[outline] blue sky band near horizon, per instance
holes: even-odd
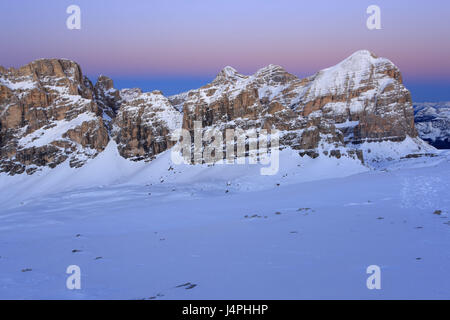
[[[161,89],[166,95],[197,87],[208,82],[226,65],[231,65],[241,73],[250,74],[270,63],[281,65],[288,71],[302,78],[337,63],[359,49],[367,49],[394,62],[402,72],[404,81],[415,101],[428,101],[450,100],[450,2],[443,0],[420,1],[416,0],[349,0],[345,1],[323,0],[312,1],[286,0],[166,0],[162,1],[76,0],[33,0],[2,0],[0,4],[0,65],[18,67],[38,58],[68,58],[78,62],[87,76],[94,80],[100,74],[111,76],[118,88],[138,86],[146,90]],[[371,31],[366,28],[366,8],[373,3],[381,7],[382,29]],[[73,3],[80,6],[82,19],[81,30],[67,30],[66,25],[66,8]]]

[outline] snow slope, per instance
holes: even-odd
[[[295,183],[333,177],[340,177],[369,170],[357,160],[346,157],[338,159],[323,156],[318,159],[304,158],[299,157],[297,152],[287,149],[280,151],[280,169],[276,175],[270,176],[260,176],[260,169],[269,165],[253,164],[237,165],[180,165],[174,164],[171,159],[171,149],[158,155],[152,162],[136,162],[128,160],[120,156],[115,142],[111,140],[105,150],[93,159],[80,168],[70,168],[67,162],[53,169],[46,168],[32,175],[21,175],[9,176],[5,174],[0,174],[0,199],[5,207],[19,205],[21,201],[35,197],[59,191],[63,191],[94,186],[127,185],[166,184],[175,185],[195,185],[200,188],[221,189],[232,180],[229,188],[237,190],[252,190],[272,188],[277,183]],[[341,168],[337,172],[336,167]]]
[[[450,217],[450,153],[441,151],[437,156],[408,159],[397,158],[384,164],[383,169],[371,169],[345,157],[338,160],[322,157],[317,159],[301,158],[288,149],[281,152],[280,169],[276,176],[260,176],[258,165],[176,166],[170,163],[170,155],[167,151],[150,163],[128,161],[118,156],[116,147],[112,141],[104,152],[81,168],[73,169],[63,166],[31,175],[0,176],[0,199],[3,205],[0,210],[0,299],[296,299],[303,298],[380,299],[450,299]],[[82,274],[82,290],[66,290],[66,267],[74,264],[80,266]],[[382,269],[382,290],[367,290],[366,285],[366,267],[375,264]],[[196,286],[179,286],[188,282]],[[441,214],[432,214],[441,209]]]

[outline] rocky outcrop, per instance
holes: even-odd
[[[168,98],[183,112],[183,128],[193,131],[193,121],[201,121],[205,131],[212,127],[222,130],[237,127],[241,128],[274,129],[281,131],[281,143],[299,150],[301,154],[317,156],[319,148],[329,155],[338,155],[363,156],[356,146],[364,141],[378,142],[387,140],[402,141],[408,136],[416,138],[412,105],[409,91],[403,86],[400,72],[394,64],[386,59],[377,57],[368,51],[363,50],[357,52],[337,65],[323,70],[306,79],[300,79],[286,71],[280,66],[270,65],[249,76],[239,74],[234,68],[226,67],[220,72],[213,82],[199,89]]]
[[[432,103],[414,103],[415,115],[415,124],[420,137],[435,147],[441,149],[450,149],[450,102]]]
[[[317,112],[325,119],[334,124],[345,136],[346,142],[359,143],[366,141],[381,141],[388,140],[395,141],[404,140],[407,136],[416,137],[417,133],[414,126],[414,116],[410,93],[402,84],[402,79],[399,69],[390,61],[384,58],[379,58],[369,51],[363,50],[355,53],[337,65],[323,70],[308,79],[301,96],[298,108],[303,116],[308,116],[312,113]]]
[[[182,116],[180,112],[174,108],[166,97],[159,91],[144,93],[139,89],[125,89],[120,91],[121,102],[120,107],[113,123],[113,136],[118,145],[119,153],[124,157],[133,160],[151,160],[156,155],[166,150],[172,146],[174,142],[170,140],[170,135],[175,129],[180,128]]]
[[[25,172],[32,173],[39,167],[46,166],[53,167],[68,159],[71,166],[80,166],[88,159],[93,157],[104,149],[109,140],[108,133],[101,118],[102,111],[93,100],[94,93],[87,79],[82,74],[80,67],[72,61],[61,59],[40,59],[18,69],[11,69],[0,68],[0,171],[13,174]]]
[[[120,91],[114,88],[113,80],[105,76],[100,76],[94,86],[88,78],[83,76],[81,69],[75,62],[63,59],[40,59],[18,69],[7,69],[0,67],[0,172],[6,172],[13,175],[25,172],[31,174],[40,169],[47,166],[52,168],[66,161],[72,167],[78,167],[104,150],[111,137],[117,142],[120,154],[124,157],[134,160],[148,160],[173,145],[169,133],[181,126],[181,115],[160,92],[143,93],[138,89],[128,89]]]
[[[417,133],[414,126],[414,119],[410,92],[402,85],[402,79],[399,69],[389,60],[377,57],[369,51],[363,50],[355,53],[340,63],[330,68],[325,69],[305,80],[306,84],[299,100],[298,110],[306,117],[319,117],[330,126],[334,127],[339,137],[342,133],[345,146],[356,151],[361,159],[363,152],[359,145],[365,142],[402,141],[409,137],[416,137]]]
[[[113,80],[108,77],[102,75],[99,76],[95,85],[93,89],[95,101],[102,110],[102,117],[106,125],[111,129],[111,122],[115,117],[120,106],[121,101],[121,97],[118,89],[115,90]]]

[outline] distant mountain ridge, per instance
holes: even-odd
[[[423,103],[414,103],[415,117],[415,124],[420,137],[435,147],[441,149],[450,149],[450,102],[425,102]]]
[[[151,161],[158,154],[172,147],[175,142],[170,139],[170,133],[178,127],[193,131],[193,121],[201,121],[204,130],[215,128],[221,130],[229,128],[280,130],[280,147],[290,147],[303,156],[317,157],[322,156],[340,157],[345,156],[365,161],[373,156],[363,145],[373,143],[411,141],[402,153],[422,153],[426,147],[417,136],[410,93],[403,85],[400,71],[390,60],[378,57],[366,50],[360,50],[335,66],[320,71],[311,77],[300,79],[276,65],[270,65],[249,76],[240,74],[232,67],[225,67],[211,83],[198,89],[168,97],[157,91],[143,93],[140,89],[115,89],[112,79],[100,75],[95,85],[84,76],[79,65],[73,61],[62,59],[40,59],[18,69],[0,67],[0,171],[13,175],[25,172],[31,175],[44,166],[54,167],[68,160],[71,167],[80,167],[103,151],[111,140],[115,141],[121,157],[137,161]]]

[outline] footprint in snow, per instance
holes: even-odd
[[[197,284],[193,284],[193,283],[188,282],[177,286],[175,287],[177,288],[183,288],[187,290],[189,290],[194,288],[198,285]]]
[[[257,214],[254,214],[250,216],[249,215],[245,215],[244,218],[261,218],[263,217]]]
[[[190,282],[188,282],[176,286],[175,288],[184,288],[185,290],[189,290],[194,288],[198,285]],[[151,296],[147,298],[143,298],[140,300],[153,300],[157,299],[161,297],[164,297],[165,295],[161,293],[159,293],[154,296]]]

